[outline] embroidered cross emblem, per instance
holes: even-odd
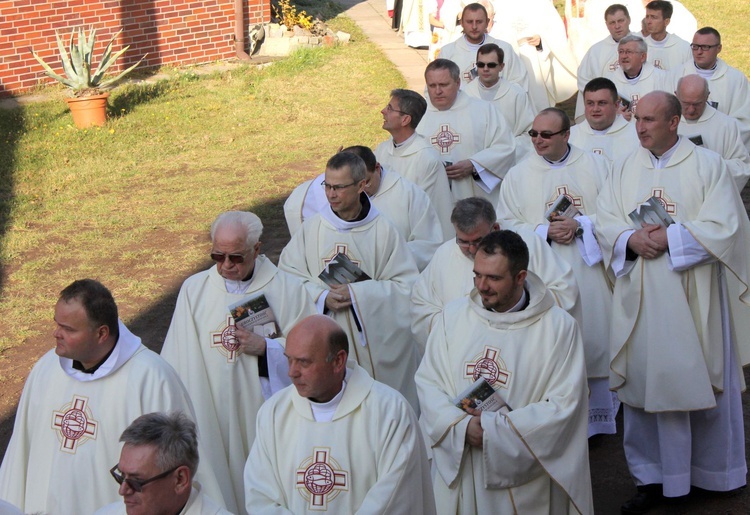
[[[452,146],[456,143],[460,143],[460,134],[452,132],[448,124],[442,124],[436,135],[430,138],[431,145],[438,147],[440,150],[441,154],[448,154]]]
[[[507,387],[511,374],[505,367],[504,363],[499,357],[500,350],[489,346],[485,346],[483,352],[474,357],[473,361],[465,363],[465,377],[475,381],[482,377],[493,387]]]
[[[676,203],[670,201],[668,197],[665,194],[663,187],[654,187],[651,192],[651,196],[655,197],[660,203],[669,215],[674,215],[676,212]]]
[[[563,185],[557,187],[553,197],[550,201],[546,202],[546,209],[548,209],[553,205],[555,201],[559,196],[564,194],[571,202],[574,207],[580,211],[582,211],[583,202],[581,196],[576,196],[570,193],[567,185]]]
[[[60,450],[70,454],[75,454],[78,445],[81,445],[89,439],[96,439],[98,428],[98,422],[94,420],[88,404],[88,397],[74,395],[71,403],[67,404],[59,411],[53,411],[52,429],[57,430],[58,438],[61,442]]]
[[[348,245],[346,244],[336,243],[333,252],[327,257],[323,259],[323,267],[326,268],[336,255],[340,253],[346,255],[353,263],[359,267],[361,267],[361,262],[357,260],[352,259],[348,252]]]
[[[615,59],[616,60],[609,64],[608,69],[611,72],[615,72],[619,67],[619,60]]]
[[[349,473],[341,469],[340,464],[330,456],[330,448],[316,447],[313,451],[313,455],[302,462],[296,472],[296,487],[301,496],[309,502],[309,510],[324,511],[328,509],[328,503],[334,500],[340,492],[349,490]]]
[[[239,343],[235,337],[235,323],[234,319],[231,315],[227,315],[227,317],[221,328],[217,331],[211,333],[211,347],[219,350],[226,358],[228,363],[235,363],[238,355]]]

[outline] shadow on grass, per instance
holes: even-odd
[[[17,158],[17,148],[18,141],[25,128],[26,122],[23,109],[18,108],[0,109],[0,241],[3,241],[10,221],[10,213],[15,197],[15,179],[14,174]],[[7,263],[0,261],[0,295],[2,295],[6,278],[6,269]]]
[[[161,80],[154,83],[145,83],[127,85],[120,88],[110,97],[108,107],[108,118],[116,118],[131,111],[136,107],[140,105],[147,104],[170,92],[173,88],[170,80]]]

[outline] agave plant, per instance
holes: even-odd
[[[148,54],[144,55],[137,63],[113,77],[105,79],[105,74],[120,56],[129,49],[129,45],[112,55],[112,43],[123,30],[118,31],[107,44],[97,69],[92,73],[93,50],[96,42],[96,29],[90,27],[88,36],[83,28],[79,27],[70,33],[69,54],[65,47],[63,39],[56,30],[55,34],[65,77],[58,74],[31,48],[29,49],[34,57],[45,69],[45,74],[66,86],[72,90],[73,96],[78,97],[96,95],[113,88],[141,63]],[[77,33],[77,42],[74,44],[74,37]]]

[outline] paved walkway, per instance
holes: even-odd
[[[420,92],[424,90],[424,70],[427,64],[427,50],[418,50],[406,46],[402,36],[396,33],[391,27],[391,19],[387,17],[385,6],[385,0],[336,0],[346,9],[345,14],[357,23],[367,37],[382,49],[388,59],[393,62],[405,78],[408,88]]]

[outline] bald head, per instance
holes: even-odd
[[[301,320],[287,335],[285,354],[289,364],[289,375],[300,396],[305,397],[316,402],[328,402],[340,392],[345,374],[348,351],[348,340],[345,332],[332,318],[322,315],[314,315]]]
[[[699,119],[705,111],[709,94],[708,82],[703,78],[696,74],[692,74],[683,77],[679,79],[675,93],[680,103],[682,110],[682,115],[687,120],[693,121]]]
[[[655,156],[660,157],[677,143],[678,138],[677,131],[681,115],[680,103],[675,96],[663,91],[654,91],[646,95],[639,100],[636,113],[635,112],[637,134],[642,147],[652,152]]]

